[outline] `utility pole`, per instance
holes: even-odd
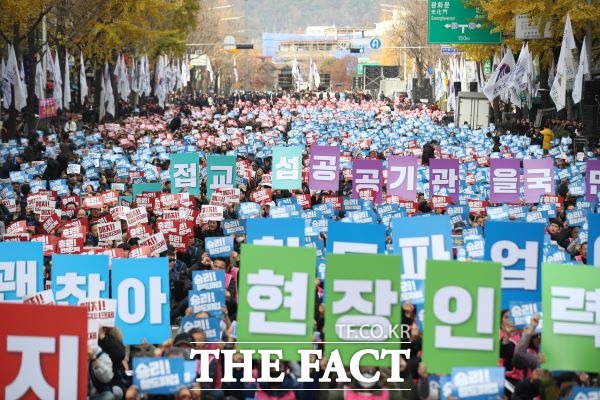
[[[249,56],[248,52],[245,52],[245,63],[244,86],[244,91],[247,93],[249,89]],[[248,6],[248,0],[244,0],[244,29],[247,41],[250,42],[250,36],[248,30],[248,21],[249,17]]]

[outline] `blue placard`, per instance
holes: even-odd
[[[206,270],[202,271],[192,271],[192,280],[193,290],[197,291],[217,289],[225,290],[226,275],[224,270]]]
[[[566,220],[569,226],[569,227],[578,226],[583,226],[587,220],[587,211],[583,210],[566,210],[565,212]]]
[[[246,225],[245,220],[235,219],[225,219],[222,225],[224,234],[228,236],[241,235],[245,235],[246,230],[245,225]]]
[[[190,290],[188,293],[189,305],[192,309],[193,313],[206,312],[213,317],[222,317],[222,309],[225,305],[225,291],[220,289],[212,289],[208,290],[198,291]]]
[[[485,259],[491,261],[498,262],[503,265],[502,284],[502,308],[507,310],[511,301],[534,302],[541,302],[541,265],[543,253],[544,233],[545,228],[543,224],[516,222],[505,222],[491,221],[486,224],[485,249]]]
[[[176,394],[179,390],[180,386],[185,384],[187,380],[185,376],[185,360],[181,358],[171,357],[133,357],[133,383],[138,389],[140,394],[161,395],[167,395]]]
[[[593,214],[589,213],[588,216],[588,255],[587,264],[589,265],[600,266],[600,254],[596,254],[596,249],[597,243],[600,239],[600,214]]]
[[[305,223],[303,219],[299,218],[282,218],[280,219],[251,219],[247,221],[247,243],[252,244],[278,246],[284,246],[300,247],[305,245],[304,227]]]
[[[0,242],[0,261],[2,264],[0,275],[0,301],[7,300],[19,300],[26,296],[42,291],[44,286],[43,275],[44,270],[43,255],[43,243],[39,242]]]
[[[327,253],[334,253],[338,254],[351,253],[383,254],[385,250],[385,225],[379,224],[341,223],[343,222],[330,221],[328,229]]]
[[[596,400],[600,399],[600,387],[591,387],[573,386],[570,397],[562,398],[568,400]]]
[[[487,215],[489,220],[497,220],[495,221],[508,220],[509,218],[509,209],[507,205],[502,205],[504,206],[494,207],[486,207],[486,213]]]
[[[76,305],[86,299],[109,298],[109,257],[104,255],[52,255],[52,290],[56,304],[65,304]]]
[[[257,203],[251,202],[243,202],[245,203],[240,203],[240,205],[239,214],[241,219],[248,219],[256,217],[260,214],[261,210],[261,206]]]
[[[170,308],[169,269],[167,257],[159,258],[131,259],[112,259],[112,297],[117,299],[117,306],[116,325],[123,331],[124,345],[140,344],[144,338],[148,343],[161,343],[170,336]]]
[[[420,216],[409,218],[397,218],[392,220],[392,234],[394,254],[402,255],[401,300],[410,300],[414,302],[424,302],[425,263],[427,259],[452,260],[452,239],[450,233],[450,216],[446,215],[439,216]],[[417,249],[427,247],[427,258],[420,257],[421,252]]]
[[[526,327],[530,325],[531,317],[538,315],[542,316],[542,306],[541,302],[530,303],[526,303],[519,301],[515,302],[510,302],[509,310],[512,323],[517,328],[521,329]],[[536,332],[541,331],[541,322],[540,325],[536,328]]]
[[[457,398],[461,399],[482,400],[495,400],[503,398],[504,394],[504,373],[505,371],[503,367],[457,367],[452,369],[452,395]]]
[[[220,237],[209,237],[205,238],[205,248],[210,257],[229,257],[234,248],[233,237],[229,236],[222,236]]]
[[[186,316],[181,319],[181,326],[180,331],[186,333],[195,328],[200,329],[204,331],[207,342],[217,342],[221,340],[220,322],[220,318],[200,318],[193,316]]]

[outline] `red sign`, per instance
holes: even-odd
[[[77,254],[81,253],[83,248],[84,240],[80,238],[69,238],[65,239],[59,239],[57,243],[56,249],[58,254]]]
[[[28,304],[0,303],[0,315],[11,323],[0,324],[0,385],[2,392],[1,397],[8,399],[36,399],[40,398],[61,399],[86,399],[88,383],[87,338],[87,310],[83,307]]]
[[[343,202],[342,197],[338,196],[325,196],[322,200],[326,203],[331,203],[334,209],[337,210],[341,210],[342,208]]]
[[[40,119],[50,118],[57,116],[57,111],[55,99],[53,97],[49,97],[51,98],[39,99],[38,114]]]

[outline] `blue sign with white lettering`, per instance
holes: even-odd
[[[588,255],[587,264],[589,265],[600,266],[600,251],[596,250],[597,245],[600,240],[600,214],[593,214],[589,213],[588,216]]]
[[[495,400],[503,397],[504,393],[504,373],[505,371],[503,367],[489,367],[485,368],[477,367],[458,367],[452,369],[452,385],[453,387],[452,394],[455,398],[477,400]]]
[[[108,256],[102,255],[60,255],[56,254],[52,256],[52,290],[56,304],[65,304],[76,305],[84,299],[96,299],[109,297],[109,260]]]
[[[229,236],[223,236],[221,237],[207,237],[205,240],[205,248],[207,252],[211,258],[218,257],[229,257],[234,248],[233,237]]]
[[[202,271],[192,271],[192,280],[193,290],[198,291],[206,290],[217,289],[225,290],[225,283],[226,279],[224,270],[206,270]]]
[[[343,223],[344,222],[331,221],[329,225],[327,245],[327,253],[334,253],[338,254],[351,253],[383,254],[385,250],[385,226],[381,224]]]
[[[392,233],[394,254],[402,255],[401,300],[410,300],[415,303],[424,301],[424,287],[426,263],[426,259],[443,260],[452,260],[452,239],[450,233],[450,216],[446,215],[439,216],[420,216],[409,218],[396,218],[392,220]]]
[[[195,328],[200,329],[204,331],[207,342],[216,342],[221,339],[220,322],[220,318],[209,318],[211,317],[200,318],[193,316],[186,316],[181,319],[181,327],[180,331],[186,333]]]
[[[225,219],[223,222],[223,231],[226,236],[245,235],[245,220],[239,219]]]
[[[369,44],[371,48],[372,49],[376,50],[380,49],[382,45],[382,41],[378,38],[377,37],[370,40]]]
[[[44,269],[43,256],[43,243],[39,242],[0,242],[0,301],[9,300],[19,300],[26,296],[31,295],[43,290],[44,285],[43,276]]]
[[[272,219],[249,219],[246,226],[247,232],[247,238],[246,243],[251,244],[277,246],[301,247],[305,245],[305,234],[304,236],[305,223],[303,219],[299,218],[288,218]]]
[[[225,291],[220,289],[211,289],[200,291],[190,290],[188,293],[189,305],[192,309],[193,313],[206,312],[213,317],[222,317],[222,309],[225,305]]]
[[[186,376],[185,360],[181,358],[171,357],[133,357],[133,383],[139,390],[140,394],[149,394],[153,395],[170,394],[176,394],[180,386],[185,384],[191,378]]]
[[[116,326],[122,330],[125,345],[140,344],[144,338],[149,343],[161,343],[170,336],[170,308],[169,269],[167,257],[160,258],[128,259],[113,259],[111,280],[112,286],[112,297],[117,299],[117,305]]]
[[[545,228],[543,224],[533,223],[490,221],[486,224],[485,247],[485,260],[499,262],[503,266],[502,281],[502,309],[508,309],[511,302],[519,301],[529,303],[541,302],[541,266],[543,254],[544,232]]]

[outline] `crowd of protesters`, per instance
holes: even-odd
[[[91,180],[82,169],[77,173],[69,173],[68,164],[82,164],[93,152],[100,152],[103,158],[116,153],[126,155],[134,166],[143,163],[135,154],[139,148],[159,144],[169,151],[192,137],[201,154],[200,168],[206,167],[206,154],[226,154],[237,149],[233,140],[222,141],[219,137],[231,127],[244,135],[255,134],[267,139],[276,137],[285,144],[292,130],[303,129],[307,135],[357,111],[355,123],[358,129],[374,129],[398,121],[404,125],[414,124],[415,133],[424,126],[414,122],[427,120],[437,124],[450,124],[449,116],[433,106],[413,105],[402,99],[375,99],[363,94],[296,94],[289,96],[279,94],[253,93],[249,95],[233,95],[227,98],[203,95],[184,95],[164,110],[154,105],[122,108],[127,117],[110,124],[84,125],[79,115],[72,115],[67,122],[8,143],[17,152],[5,148],[0,154],[4,161],[0,169],[1,182],[12,186],[14,206],[0,205],[0,235],[5,235],[8,227],[19,221],[26,221],[26,232],[32,236],[45,234],[39,212],[34,211],[27,200],[39,187],[33,181],[49,181],[67,179],[68,192],[58,197],[56,207],[63,209],[61,225],[51,235],[61,237],[64,225],[79,219],[86,227],[84,249],[96,249],[100,246],[96,224],[110,216],[111,206],[87,209],[82,206],[86,197],[99,196],[114,189],[116,184],[123,184],[120,195],[129,197],[132,193],[131,178],[117,175],[117,167],[111,163],[99,169],[97,178]],[[441,399],[440,389],[421,361],[422,335],[415,321],[418,310],[408,302],[403,304],[402,322],[411,326],[410,342],[402,345],[411,350],[411,359],[401,361],[401,374],[405,381],[395,386],[384,381],[390,372],[383,368],[380,382],[367,384],[356,381],[345,385],[340,383],[302,384],[297,382],[299,368],[296,362],[282,363],[274,374],[285,373],[285,378],[281,384],[220,383],[221,367],[219,360],[211,360],[210,367],[212,382],[183,387],[174,398],[232,399],[310,399],[314,398]],[[131,358],[137,356],[164,356],[189,358],[190,349],[204,347],[205,334],[199,329],[177,334],[161,343],[143,343],[138,346],[124,346],[118,328],[101,328],[97,345],[89,348],[89,395],[91,399],[137,399],[139,389],[131,385]],[[573,385],[598,385],[597,375],[584,373],[554,373],[538,368],[545,358],[540,349],[541,335],[536,332],[540,318],[533,318],[529,327],[516,330],[505,309],[501,316],[501,338],[499,362],[506,370],[506,378],[515,388],[505,394],[515,399],[557,399],[568,394]],[[158,256],[168,257],[171,297],[171,324],[177,328],[183,316],[192,314],[186,299],[194,271],[223,270],[228,274],[244,266],[240,246],[246,238],[242,235],[236,236],[234,251],[227,257],[211,258],[205,248],[206,237],[224,236],[221,222],[196,223],[184,251],[171,246]],[[557,194],[564,199],[564,205],[549,222],[546,229],[551,238],[577,262],[587,263],[587,243],[578,241],[579,227],[568,227],[564,211],[576,208],[577,196],[571,196],[565,179],[557,188]],[[575,121],[548,120],[541,131],[527,120],[519,120],[512,132],[530,138],[532,145],[539,144],[546,154],[556,144],[560,126],[572,139],[581,133],[581,125]],[[240,202],[251,201],[254,190],[268,187],[261,178],[273,170],[271,157],[261,152],[246,151],[237,155],[238,166],[252,171],[240,187]],[[340,175],[340,190],[336,192],[311,192],[305,182],[301,191],[273,190],[271,199],[262,203],[259,218],[266,218],[275,201],[298,193],[309,194],[313,205],[321,203],[329,195],[347,196],[351,194],[351,177]],[[235,342],[234,327],[237,315],[237,281],[231,280],[227,288],[221,328],[221,341],[213,346],[233,348]],[[126,257],[139,246],[140,238],[129,235],[127,221],[121,219],[123,239],[101,244],[104,248],[119,249],[120,256]],[[319,281],[314,314],[315,332],[324,341],[324,305],[321,300],[323,287]],[[438,139],[422,143],[421,160],[425,166],[442,151]],[[31,176],[31,181],[16,182],[11,179],[12,174],[41,163],[47,167],[42,172]],[[389,151],[351,148],[347,153],[353,157],[385,159]],[[486,138],[493,153],[502,151],[503,136],[511,133],[489,130]],[[417,214],[445,213],[419,194]],[[197,210],[210,203],[203,180],[200,195],[190,200],[190,205]],[[169,160],[154,154],[147,161],[159,171],[169,171]],[[556,168],[567,169],[576,155],[571,147],[571,153],[556,158]],[[486,215],[470,215],[469,226],[485,228]],[[148,209],[149,224],[156,233],[160,211]],[[239,218],[236,203],[229,203],[225,209],[225,219]],[[322,389],[346,387],[346,391],[307,391],[291,389]],[[61,203],[62,198],[79,195],[81,202]],[[170,181],[162,180],[162,193],[171,194]],[[51,277],[51,258],[46,256],[46,277]],[[375,374],[375,368],[363,368],[363,375]],[[409,391],[385,391],[390,388],[413,389]],[[166,396],[147,396],[152,399],[173,398]],[[534,211],[538,204],[528,204],[530,211]],[[234,377],[241,378],[241,371],[235,370]],[[465,226],[455,226],[454,235]],[[345,214],[339,213],[335,218],[343,219]],[[457,125],[451,132],[462,129]],[[307,152],[303,161],[308,164]],[[327,240],[323,233],[319,240]]]

